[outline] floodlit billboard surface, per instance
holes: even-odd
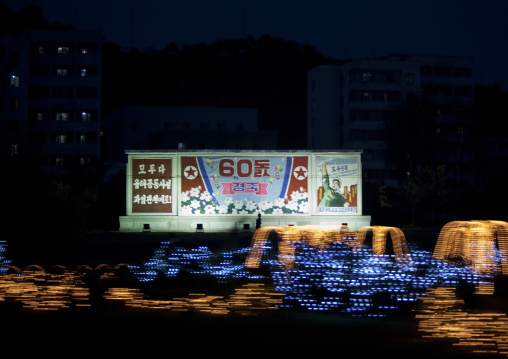
[[[143,158],[141,159],[133,158],[131,167],[132,185],[132,213],[173,213],[172,187],[172,158],[160,159],[162,158]]]
[[[181,215],[220,214],[224,215],[255,214],[259,213],[268,214],[309,214],[308,201],[308,175],[309,161],[308,156],[268,156],[264,155],[254,156],[221,156],[187,156],[180,157],[181,192],[179,198]]]
[[[359,157],[354,156],[352,157],[317,157],[315,163],[315,173],[317,173],[317,191],[316,196],[317,214],[329,215],[338,214],[360,214],[359,203],[359,185],[361,185],[361,166],[359,162]]]

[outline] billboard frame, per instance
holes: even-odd
[[[245,150],[190,150],[166,151],[130,150],[125,152],[128,157],[126,183],[126,216],[120,216],[120,230],[137,230],[147,226],[169,231],[192,231],[198,223],[204,223],[205,229],[228,230],[232,228],[240,228],[248,222],[254,229],[257,214],[252,213],[224,214],[194,214],[188,215],[182,214],[181,196],[182,192],[182,157],[197,157],[210,158],[214,157],[263,158],[276,158],[285,157],[300,158],[305,157],[307,162],[307,177],[308,209],[307,213],[262,213],[263,221],[263,226],[272,225],[290,225],[313,224],[334,226],[346,222],[358,225],[370,224],[370,216],[363,215],[362,174],[361,151],[267,151]],[[171,159],[171,191],[172,207],[170,212],[146,212],[140,213],[133,210],[133,160],[144,160],[142,159],[166,160]],[[347,160],[354,164],[354,181],[356,185],[356,212],[321,212],[318,208],[318,189],[322,184],[322,177],[318,168],[325,159],[332,161],[342,161]],[[351,181],[346,181],[349,189]]]

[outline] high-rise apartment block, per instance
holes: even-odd
[[[45,173],[55,173],[69,165],[86,165],[93,164],[100,159],[102,34],[99,30],[33,30],[3,33],[0,37],[0,72],[1,76],[0,93],[0,123],[2,127],[2,156],[7,159],[19,155],[28,155],[42,167]]]
[[[471,171],[471,141],[473,117],[473,92],[472,59],[467,57],[425,56],[409,55],[395,55],[381,58],[351,60],[339,65],[325,65],[316,67],[308,72],[307,109],[307,145],[309,149],[344,150],[362,150],[364,181],[396,186],[395,165],[388,156],[390,143],[386,131],[392,130],[395,116],[401,121],[414,121],[411,117],[403,117],[409,101],[417,102],[416,111],[422,110],[429,111],[425,104],[431,104],[432,114],[426,115],[433,133],[440,135],[440,142],[447,145],[436,148],[442,161],[450,170],[451,175],[458,181],[472,181],[468,175]],[[415,122],[412,131],[421,131]],[[412,123],[406,123],[404,127],[411,129]]]

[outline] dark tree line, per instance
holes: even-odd
[[[51,24],[46,21],[43,16],[43,10],[39,7],[32,4],[28,5],[18,12],[12,10],[6,5],[0,2],[0,33],[7,31],[27,30],[36,29],[71,29],[72,26],[61,24],[63,23],[58,22]]]
[[[175,44],[171,44],[161,51],[154,50],[141,52],[135,48],[124,50],[114,44],[106,44],[104,48],[103,86],[105,113],[125,104],[155,105],[204,106],[258,108],[259,114],[260,130],[278,130],[279,148],[284,149],[304,149],[306,145],[304,132],[306,117],[306,74],[309,69],[318,65],[332,61],[319,53],[312,47],[266,35],[258,39],[249,38],[218,41],[212,44],[197,44],[178,48]]]

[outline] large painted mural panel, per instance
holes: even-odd
[[[308,214],[309,210],[308,203],[308,178],[309,160],[307,156],[233,156],[180,156],[181,179],[180,208],[180,215],[195,215],[210,214],[233,215],[262,213],[267,214]]]
[[[317,157],[315,162],[316,166],[315,170],[317,174],[317,191],[316,195],[317,201],[317,214],[327,215],[342,214],[361,214],[359,206],[361,185],[361,166],[359,157],[354,156],[352,157]]]

